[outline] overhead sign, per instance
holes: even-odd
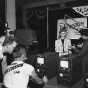
[[[71,19],[67,19],[67,23],[68,25],[71,25],[66,28],[68,29],[68,34],[67,37],[68,39],[79,39],[80,38],[80,33],[79,33],[79,30],[80,28],[85,29],[85,26],[87,28],[87,18],[85,17],[85,18],[73,18],[74,20]],[[59,35],[59,32],[63,27],[64,25],[63,19],[61,19],[57,21],[57,40]],[[74,21],[75,19],[77,22]],[[78,29],[78,30],[75,30],[75,29]],[[74,29],[74,28],[76,28]]]
[[[78,7],[73,7],[73,11],[74,10],[78,13],[84,16],[88,16],[88,6],[82,6]]]

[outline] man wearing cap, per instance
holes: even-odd
[[[75,52],[83,56],[85,56],[87,54],[88,50],[88,29],[84,29],[80,31],[81,37],[83,40],[84,38],[84,43],[82,44],[76,45],[82,49],[80,50],[78,49],[74,46],[70,47],[72,48],[76,51]]]
[[[35,71],[33,66],[24,62],[27,58],[26,57],[26,53],[25,49],[19,46],[18,46],[14,49],[13,53],[14,61],[10,64],[12,65],[7,66],[6,70],[5,68],[4,81],[3,79],[4,84],[6,87],[7,88],[27,88],[27,87],[29,80],[30,75],[38,84],[47,83],[48,80],[45,75],[43,78],[44,79],[40,79],[37,75]]]

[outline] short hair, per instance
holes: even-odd
[[[65,38],[67,36],[67,30],[64,28],[62,28],[59,32],[58,40],[59,38],[60,40],[61,36],[60,34],[63,32],[65,32],[66,34]]]
[[[6,36],[4,41],[2,45],[2,46],[6,46],[8,44],[12,44],[14,41],[17,42],[17,39],[15,37],[11,36]]]
[[[24,54],[26,57],[26,52],[25,48],[22,47],[18,45],[18,46],[15,47],[13,51],[13,58],[18,58],[22,56]]]
[[[88,29],[83,29],[79,31],[81,35],[83,35],[88,36]]]
[[[63,32],[67,32],[67,30],[64,26],[61,30],[60,28],[59,34]]]

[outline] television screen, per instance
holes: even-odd
[[[37,63],[40,64],[44,64],[44,58],[38,57],[37,59]]]
[[[64,68],[68,68],[68,61],[65,61],[61,60],[60,62],[60,66]]]

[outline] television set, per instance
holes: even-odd
[[[49,79],[55,76],[56,76],[57,72],[57,59],[59,59],[59,56],[57,52],[46,52],[42,54],[38,54],[35,61],[35,70],[37,74],[40,78],[44,78],[42,77],[47,76],[48,80]]]
[[[82,64],[82,59],[81,55],[73,54],[67,54],[69,55],[65,55],[61,57],[57,60],[58,69],[57,76],[57,84],[60,85],[64,86],[71,87],[75,84],[80,80],[82,79],[82,67],[83,69]]]

